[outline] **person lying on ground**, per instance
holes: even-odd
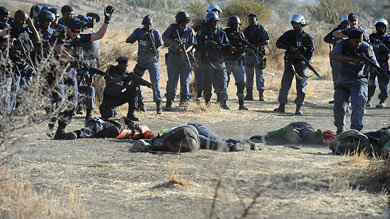
[[[226,139],[221,138],[204,125],[200,123],[188,123],[177,127],[172,128],[164,133],[144,142],[140,142],[133,145],[132,151],[159,151],[182,152],[193,152],[202,149],[206,149],[224,152],[252,150],[258,149],[258,144],[248,140]]]
[[[329,148],[332,150],[333,154],[339,155],[360,153],[364,153],[365,155],[379,157],[384,158],[388,158],[390,154],[390,126],[389,126],[374,132],[370,132],[362,133],[354,129],[342,132],[335,140],[331,143]]]
[[[302,143],[317,144],[328,143],[332,141],[335,137],[335,135],[332,131],[328,130],[323,132],[319,129],[315,130],[312,125],[306,122],[292,122],[286,126],[277,130],[269,131],[265,137],[265,139],[281,139],[289,143],[293,144]],[[257,140],[262,139],[262,136],[257,135],[251,137],[250,140]]]
[[[150,139],[154,137],[154,135],[147,126],[143,125],[138,125],[126,118],[122,118],[118,121],[108,120],[103,120],[95,116],[86,119],[84,128],[74,131],[78,138],[106,138],[127,139],[131,139],[135,140],[142,139]]]

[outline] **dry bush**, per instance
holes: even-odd
[[[347,0],[317,0],[317,4],[313,6],[307,6],[306,8],[310,15],[310,16],[313,20],[327,22],[325,23],[335,24],[339,23],[341,17],[345,15],[347,15],[352,12],[357,12],[357,8],[351,1]]]
[[[19,140],[24,137],[17,132],[24,127],[33,126],[47,121],[51,118],[59,116],[59,112],[73,106],[73,101],[69,97],[74,94],[73,88],[65,87],[65,96],[55,106],[51,105],[51,92],[59,92],[56,88],[60,86],[59,84],[69,77],[65,70],[67,67],[60,65],[54,57],[54,52],[52,49],[47,58],[42,60],[37,66],[31,65],[33,78],[30,83],[22,85],[18,88],[12,81],[16,81],[16,76],[25,65],[19,65],[17,69],[13,62],[9,62],[8,56],[4,55],[0,61],[0,69],[3,80],[0,81],[0,172],[0,215],[6,218],[36,218],[63,217],[86,218],[85,207],[80,201],[80,197],[75,192],[75,187],[66,192],[64,197],[56,197],[51,195],[50,192],[39,194],[35,191],[33,185],[29,182],[29,178],[25,179],[18,176],[12,176],[8,174],[9,168],[6,164],[11,162],[12,157],[11,148],[13,144],[17,144]],[[49,86],[47,77],[49,72],[54,73],[54,83]],[[28,55],[27,59],[31,62],[31,57]]]
[[[87,218],[86,206],[82,203],[80,195],[78,194],[75,186],[71,186],[64,191],[65,195],[60,200],[48,191],[39,194],[35,191],[34,186],[29,181],[18,176],[18,177],[10,175],[7,170],[9,167],[4,167],[0,169],[0,214],[2,218]]]
[[[204,19],[207,9],[208,5],[209,4],[203,1],[198,0],[196,1],[192,1],[188,2],[186,9],[190,15],[192,20],[195,21],[199,20]]]
[[[382,192],[386,192],[387,194],[390,190],[390,160],[382,160],[374,159],[372,160],[371,160],[366,169],[356,174],[354,184],[359,185],[371,192],[375,192],[377,193]]]
[[[241,18],[242,26],[246,26],[248,23],[248,15],[251,13],[257,13],[259,17],[258,18],[259,23],[264,23],[268,22],[271,13],[266,4],[261,2],[262,1],[248,0],[232,0],[228,2],[226,6],[222,8],[223,11],[222,16],[226,18],[233,15],[236,15]]]

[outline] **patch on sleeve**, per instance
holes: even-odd
[[[368,53],[371,57],[373,54],[373,52],[372,48],[368,48]]]
[[[53,37],[58,37],[60,34],[60,32],[58,31],[53,34],[55,36]]]

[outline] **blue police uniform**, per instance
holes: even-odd
[[[368,85],[368,100],[371,100],[374,95],[376,87],[377,81],[378,81],[380,92],[378,98],[382,101],[386,100],[388,96],[388,88],[387,88],[389,81],[389,67],[388,63],[389,57],[389,52],[382,47],[387,46],[389,49],[390,39],[390,35],[386,33],[383,35],[376,33],[374,33],[369,36],[370,40],[372,46],[377,60],[379,64],[385,72],[384,74],[379,74],[379,75],[372,73],[369,78]]]
[[[303,78],[307,77],[306,69],[307,67],[305,63],[298,57],[298,55],[289,51],[289,47],[295,47],[304,55],[307,60],[311,59],[314,53],[314,41],[312,37],[307,33],[302,30],[300,33],[294,30],[290,30],[285,33],[277,40],[276,45],[278,48],[286,50],[285,55],[285,66],[281,83],[281,87],[278,99],[279,103],[285,105],[287,102],[288,92],[291,86],[292,80],[294,76],[294,68],[296,73]],[[302,106],[304,104],[305,92],[305,87],[307,84],[307,80],[303,80],[296,78],[296,84],[297,96],[294,103],[298,106]]]
[[[370,39],[369,40],[368,32],[364,29],[359,26],[357,29],[355,29],[348,27],[344,29],[342,29],[341,33],[348,36],[349,35],[351,31],[353,31],[357,30],[363,32],[363,41],[369,43]]]
[[[324,38],[324,42],[331,44],[334,46],[342,41],[342,39],[338,39],[333,36],[333,33],[336,31],[342,30],[344,29],[340,27],[336,27],[338,28],[335,28],[327,34]],[[332,74],[332,79],[334,84],[337,79],[336,69],[337,69],[338,62],[335,61],[330,59],[330,63]],[[329,56],[331,55],[331,51],[330,50]]]
[[[173,45],[169,45],[169,52],[167,58],[167,66],[168,78],[166,90],[166,95],[165,95],[167,99],[173,101],[176,93],[176,89],[179,77],[180,75],[180,98],[181,102],[189,100],[190,96],[189,85],[191,73],[191,69],[184,56],[182,51],[177,50]],[[178,42],[179,40],[177,35],[177,31],[179,32],[182,42],[185,46],[186,49],[191,46],[196,44],[195,32],[192,28],[187,26],[184,30],[180,29],[178,24],[171,24],[165,31],[162,35],[170,40]]]
[[[194,55],[195,61],[196,59],[197,64],[194,69],[195,82],[197,95],[197,101],[199,101],[202,95],[202,93],[204,89],[204,71],[203,67],[206,65],[203,63],[205,60],[201,58],[201,53],[199,50],[195,50]],[[198,20],[193,26],[193,28],[196,33],[204,28],[207,28],[207,26],[205,22],[205,20]]]
[[[337,71],[339,77],[335,83],[335,90],[334,97],[335,101],[334,106],[334,124],[338,129],[342,130],[345,124],[345,115],[349,100],[350,99],[352,109],[350,129],[363,130],[363,125],[362,121],[364,113],[364,107],[367,100],[368,90],[367,84],[368,78],[364,64],[356,65],[344,62],[340,62],[338,66]],[[345,40],[335,46],[332,52],[346,56],[352,57],[356,57],[355,52],[348,44],[348,40]],[[362,53],[374,62],[376,62],[376,58],[372,48],[367,42],[363,42],[357,50],[358,53]]]
[[[157,103],[161,102],[162,100],[159,82],[161,72],[158,63],[159,54],[157,49],[163,45],[162,37],[158,30],[154,29],[149,33],[143,28],[138,28],[127,38],[126,42],[135,43],[133,42],[138,41],[138,58],[137,63],[134,69],[134,73],[139,76],[143,76],[145,70],[148,70],[151,82],[153,86],[153,101]],[[143,98],[141,94],[141,89],[139,85],[139,92],[138,96],[140,102]]]
[[[245,54],[245,62],[246,84],[246,89],[253,89],[253,83],[254,72],[256,75],[256,82],[257,90],[265,90],[265,84],[264,86],[265,80],[264,76],[265,70],[265,47],[261,45],[255,57],[253,53],[247,52]],[[269,36],[267,32],[262,25],[258,24],[257,25],[249,26],[244,29],[244,33],[245,37],[248,41],[248,42],[254,46],[259,47],[258,45],[263,42],[269,40]]]
[[[56,88],[58,92],[52,92],[51,96],[53,106],[56,103],[60,102],[63,97],[68,97],[68,101],[74,102],[74,105],[61,112],[59,118],[58,122],[59,126],[58,130],[64,129],[71,121],[74,109],[77,104],[78,89],[77,78],[77,69],[72,67],[67,71],[68,77],[64,77],[64,81],[60,81],[58,87]],[[59,26],[53,34],[49,42],[56,45],[61,45],[74,57],[79,59],[82,54],[82,46],[83,44],[91,41],[91,34],[80,34],[78,38],[73,39],[66,37],[66,31],[65,26]],[[55,82],[52,80],[57,80],[55,74],[57,73],[53,72],[48,75],[49,84],[53,84]],[[67,93],[69,91],[72,93]]]
[[[126,89],[125,88],[124,80],[121,81],[114,84],[106,84],[103,95],[103,101],[99,108],[100,109],[101,117],[106,119],[115,116],[115,107],[128,103],[129,112],[134,112],[135,105],[135,101],[137,93],[136,91],[137,87],[136,86],[132,86]],[[119,72],[118,66],[111,66],[108,70],[105,77],[111,79],[124,78],[128,76],[131,72],[127,70],[123,73]]]
[[[218,101],[225,101],[226,104],[227,96],[227,74],[225,62],[223,58],[226,53],[226,50],[231,46],[225,32],[222,29],[218,28],[212,31],[210,28],[206,27],[197,32],[197,42],[198,48],[201,53],[201,59],[203,60],[205,77],[204,78],[204,94],[206,102],[210,101],[212,94],[212,86],[213,84]],[[216,42],[217,46],[213,48],[207,44],[212,41]]]
[[[236,94],[239,100],[243,100],[244,98],[245,80],[243,64],[243,57],[245,44],[244,46],[241,41],[246,41],[244,34],[241,30],[234,31],[232,28],[226,28],[224,30],[231,44],[236,50],[233,52],[227,54],[224,59],[225,59],[227,71],[227,79],[228,77],[227,85],[229,84],[230,78],[230,74],[232,73],[235,79],[235,84],[237,88]]]

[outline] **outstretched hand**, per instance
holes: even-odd
[[[109,22],[111,19],[111,17],[114,11],[114,8],[111,6],[107,6],[104,11],[105,21],[105,23],[109,23]]]

